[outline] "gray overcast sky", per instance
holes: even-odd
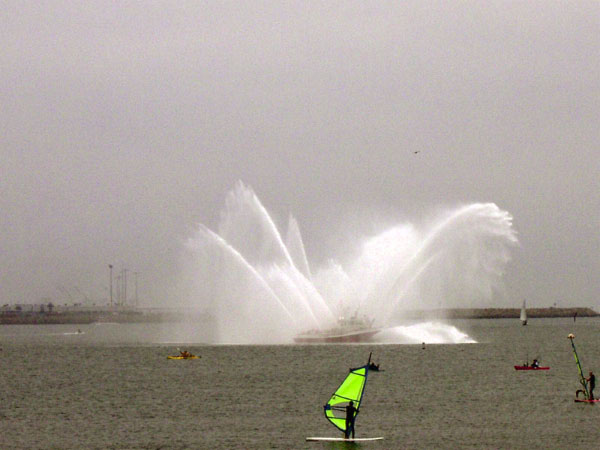
[[[215,229],[225,196],[239,178],[251,186],[281,224],[292,211],[301,226],[310,261],[319,262],[334,254],[336,230],[387,220],[425,221],[435,210],[473,202],[493,202],[513,215],[521,246],[515,250],[505,281],[511,296],[535,306],[600,305],[600,2],[507,2],[345,1],[333,2],[299,1],[127,2],[0,1],[0,303],[32,303],[46,297],[61,301],[65,290],[80,300],[75,287],[93,299],[108,296],[108,263],[140,272],[140,295],[145,303],[166,304],[183,242],[199,222]]]

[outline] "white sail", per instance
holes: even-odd
[[[522,325],[526,325],[527,323],[526,303],[526,302],[524,299],[523,304],[521,309],[520,318]]]

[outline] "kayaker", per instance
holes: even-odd
[[[348,439],[350,438],[350,431],[354,440],[355,432],[354,428],[355,416],[357,410],[354,406],[353,401],[350,401],[346,409],[346,418],[345,423],[346,427],[345,432],[345,438]]]
[[[585,379],[588,383],[589,397],[590,395],[589,399],[592,400],[594,399],[593,392],[593,391],[595,387],[595,376],[591,370],[589,373],[589,377]]]
[[[539,363],[537,359],[534,359],[531,366],[533,368],[537,368],[535,369],[539,368]]]
[[[185,351],[180,351],[180,355],[185,358],[187,358],[191,356],[191,354],[187,351],[183,350]]]

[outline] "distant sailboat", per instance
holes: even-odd
[[[527,325],[527,321],[526,304],[526,300],[524,300],[523,303],[521,310],[520,317],[521,322],[523,326]]]

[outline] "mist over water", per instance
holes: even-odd
[[[405,326],[398,326],[386,328],[377,335],[377,340],[382,343],[420,344],[420,343],[435,344],[439,344],[452,343],[457,344],[476,343],[476,341],[468,335],[453,326],[439,322],[433,322],[429,321]]]
[[[340,317],[358,316],[373,321],[373,326],[387,328],[376,337],[384,342],[411,343],[420,342],[453,343],[472,342],[468,336],[451,326],[436,321],[403,326],[406,311],[455,307],[486,306],[502,292],[502,276],[510,257],[510,250],[517,242],[511,215],[491,203],[474,203],[454,209],[423,227],[402,223],[350,244],[358,249],[352,255],[340,255],[321,267],[311,267],[305,251],[299,223],[290,215],[284,239],[268,212],[252,189],[239,181],[227,196],[218,229],[214,232],[202,224],[188,241],[184,280],[186,306],[210,312],[215,320],[217,343],[288,343],[298,333],[311,329],[326,329],[335,325]]]

